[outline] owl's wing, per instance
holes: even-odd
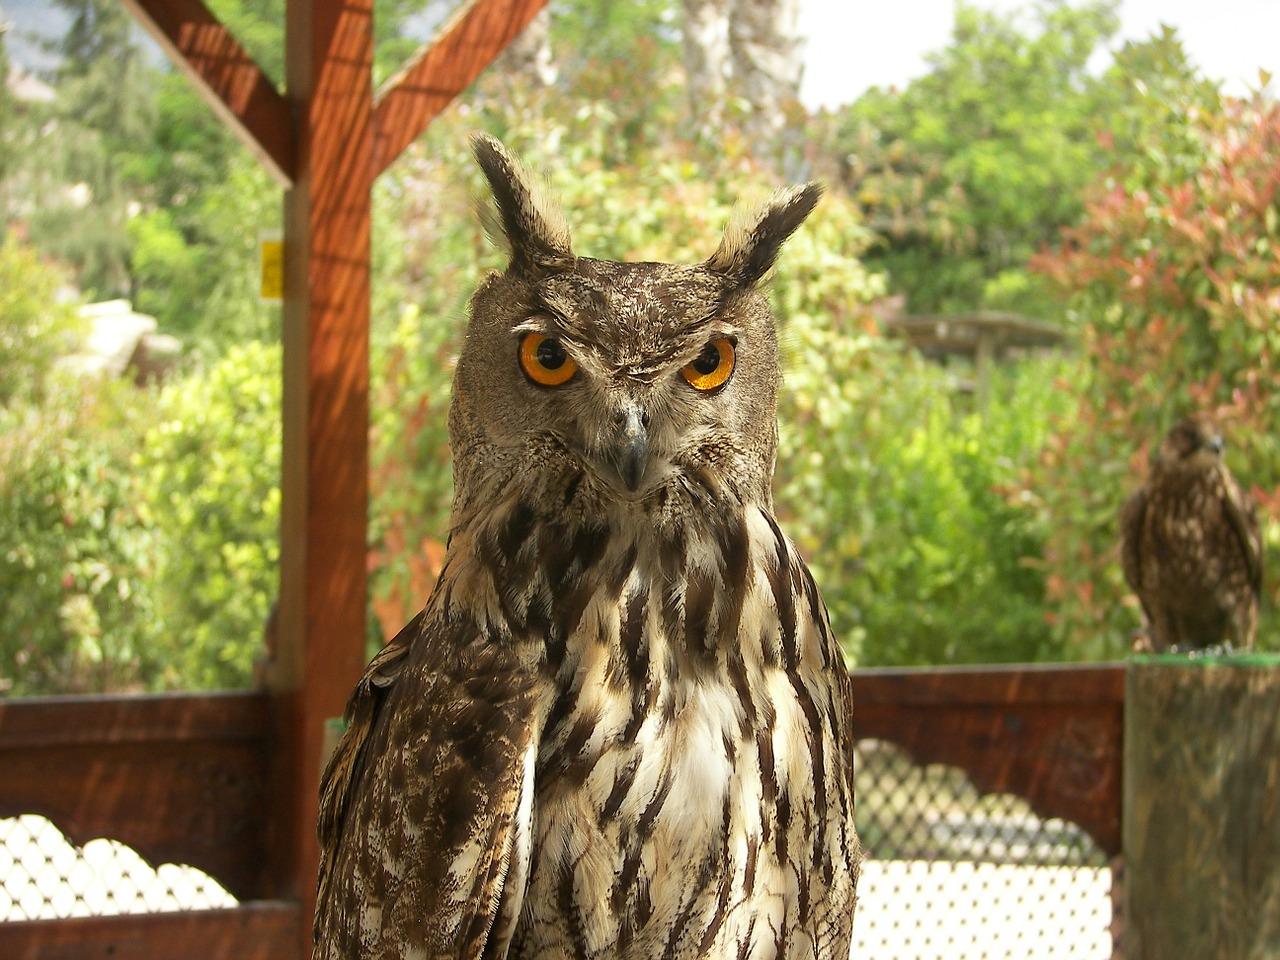
[[[321,861],[314,933],[317,960],[395,957],[408,955],[473,960],[504,956],[523,898],[531,844],[534,759],[534,682],[508,645],[489,641],[473,623],[443,623],[441,618],[421,614],[368,666],[347,707],[348,729],[326,769],[321,788],[320,835]]]
[[[1124,502],[1120,519],[1120,546],[1122,569],[1126,581],[1142,603],[1144,611],[1150,620],[1150,611],[1146,609],[1146,603],[1142,595],[1142,570],[1143,558],[1141,552],[1142,531],[1148,504],[1148,500],[1145,488],[1139,488]]]
[[[1238,484],[1233,477],[1227,474],[1225,485],[1226,497],[1225,510],[1226,516],[1238,540],[1245,559],[1251,587],[1255,595],[1261,592],[1263,567],[1263,546],[1256,505],[1251,495]]]

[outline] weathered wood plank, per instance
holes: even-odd
[[[232,909],[57,920],[0,923],[0,957],[11,960],[171,960],[295,960],[299,955],[299,917],[297,905],[261,901]]]
[[[1222,659],[1161,657],[1137,658],[1129,666],[1124,780],[1125,910],[1125,957],[1129,960],[1162,960],[1169,957],[1212,957],[1216,960],[1258,960],[1280,956],[1280,656],[1256,656]]]
[[[77,845],[102,836],[126,843],[153,865],[169,862],[193,865],[214,877],[239,899],[260,896],[265,849],[266,809],[270,704],[266,696],[255,692],[196,696],[96,697],[0,701],[0,817],[34,813],[47,817]]]
[[[445,24],[434,38],[422,47],[399,72],[387,80],[378,94],[374,112],[375,141],[373,163],[374,176],[384,171],[451,101],[465,90],[546,4],[548,0],[467,0]]]
[[[282,187],[291,183],[295,170],[294,127],[288,103],[231,32],[213,14],[201,0],[121,0],[125,7],[133,14],[233,132],[259,157]]]
[[[1084,828],[1108,854],[1118,854],[1121,844],[1121,771],[1123,726],[1124,666],[1114,665],[1067,667],[1053,666],[856,670],[852,674],[855,692],[853,725],[856,737],[883,739],[903,748],[922,764],[941,763],[962,768],[981,792],[1016,794],[1025,798],[1041,816],[1066,818]]]

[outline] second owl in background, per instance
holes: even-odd
[[[859,854],[855,832],[850,680],[813,578],[772,515],[771,481],[777,447],[778,346],[773,316],[757,286],[820,197],[816,184],[793,188],[730,222],[715,254],[699,264],[627,263],[579,257],[555,205],[496,140],[480,136],[473,149],[497,201],[495,231],[510,250],[508,269],[485,280],[476,293],[456,374],[449,422],[455,484],[446,561],[426,607],[371,663],[347,705],[348,728],[323,777],[315,960],[420,957],[478,960],[629,960],[721,958],[848,960]]]
[[[1203,414],[1181,419],[1164,438],[1145,484],[1126,501],[1121,516],[1121,557],[1125,578],[1142,604],[1145,634],[1134,645],[1139,652],[1175,650],[1186,653],[1226,643],[1251,650],[1255,640],[1262,583],[1263,550],[1256,506],[1222,461],[1223,439],[1213,419]]]

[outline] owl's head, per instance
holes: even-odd
[[[507,270],[487,278],[472,298],[470,321],[456,373],[450,425],[458,500],[491,496],[514,480],[550,502],[560,497],[603,509],[615,504],[656,514],[706,500],[768,503],[777,439],[775,410],[780,374],[776,329],[765,297],[755,288],[774,263],[782,245],[814,208],[822,190],[815,183],[780,192],[765,207],[734,217],[714,254],[701,264],[626,263],[577,257],[572,250],[569,232],[557,208],[497,140],[476,134],[472,148],[495,196],[497,232],[511,252]]]
[[[1166,468],[1180,470],[1201,470],[1214,468],[1220,463],[1224,444],[1220,429],[1212,417],[1206,414],[1196,414],[1179,420],[1170,430],[1161,444],[1159,459]]]

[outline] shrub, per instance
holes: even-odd
[[[250,345],[233,349],[221,361],[158,389],[95,381],[62,383],[41,405],[0,408],[0,582],[0,692],[29,694],[244,686],[248,682],[278,578],[279,456],[279,348]]]
[[[1191,104],[1171,113],[1163,143],[1152,139],[1146,152],[1115,168],[1098,184],[1081,227],[1069,233],[1063,248],[1040,259],[1040,267],[1069,291],[1082,329],[1085,363],[1078,408],[1048,444],[1039,472],[1056,522],[1049,542],[1050,592],[1061,634],[1090,655],[1114,655],[1125,650],[1139,614],[1127,600],[1115,548],[1118,510],[1125,495],[1145,478],[1149,457],[1172,422],[1193,410],[1209,410],[1227,425],[1229,466],[1261,503],[1268,570],[1280,569],[1280,394],[1280,329],[1275,321],[1280,304],[1280,166],[1280,106],[1260,95],[1248,101],[1229,100],[1213,111]],[[1260,635],[1263,646],[1280,646],[1265,610]],[[1274,606],[1278,582],[1273,575],[1266,585]]]
[[[66,281],[56,270],[40,260],[36,253],[10,236],[0,237],[0,393],[0,406],[18,398],[39,400],[57,358],[72,351],[83,332],[83,325],[72,304],[63,302],[59,292]]]
[[[137,500],[131,463],[147,408],[130,403],[132,390],[115,385],[66,382],[47,393],[42,408],[23,405],[0,409],[0,607],[0,692],[23,694],[139,689],[156,670],[155,643],[159,632],[150,585],[155,536],[144,505]]]
[[[278,346],[250,343],[234,347],[209,367],[166,385],[157,397],[158,416],[142,436],[139,451],[133,460],[140,499],[154,532],[154,571],[150,585],[161,630],[153,652],[163,671],[149,678],[149,684],[200,689],[245,686],[262,647],[263,630],[279,585],[280,443],[281,352]]]

